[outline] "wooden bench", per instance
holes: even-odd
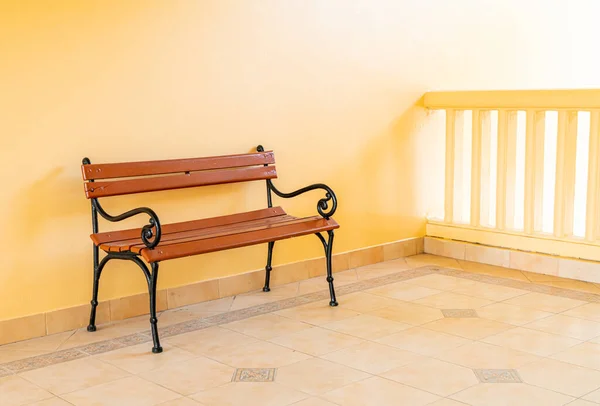
[[[83,159],[82,171],[86,198],[91,200],[92,211],[93,271],[93,287],[90,322],[87,331],[96,331],[95,321],[100,277],[104,266],[112,259],[128,260],[134,262],[142,269],[148,284],[150,307],[150,320],[154,353],[162,352],[157,328],[156,293],[159,265],[161,261],[258,244],[268,243],[264,292],[269,291],[272,256],[275,241],[314,233],[324,246],[331,306],[337,306],[332,273],[332,250],[334,230],[340,227],[331,217],[337,209],[337,200],[333,191],[325,184],[314,184],[290,193],[283,193],[273,185],[272,180],[277,177],[273,151],[266,151],[259,145],[256,153],[188,159],[102,164],[92,164],[88,158]],[[266,180],[267,208],[259,210],[212,218],[163,225],[154,211],[147,207],[136,208],[115,216],[108,214],[99,203],[99,198],[147,192],[240,182]],[[309,217],[296,217],[289,215],[280,207],[272,207],[272,192],[283,198],[291,198],[315,189],[322,189],[326,195],[317,202],[318,215]],[[98,215],[111,222],[117,222],[141,214],[149,216],[149,223],[141,228],[99,233]],[[100,260],[100,249],[107,254]],[[150,264],[150,270],[143,260]],[[326,231],[327,240],[323,235]]]

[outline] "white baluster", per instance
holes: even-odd
[[[497,172],[496,213],[496,228],[500,229],[511,228],[514,223],[514,196],[516,173],[516,143],[517,113],[513,111],[499,110],[498,115],[498,147],[497,152],[498,156],[497,163],[498,167]]]
[[[481,124],[480,120],[481,112],[480,110],[472,110],[472,147],[471,170],[471,194],[470,217],[470,224],[473,226],[480,226],[481,178]]]
[[[598,236],[598,229],[600,226],[599,209],[598,204],[599,204],[600,180],[600,176],[599,172],[600,168],[600,111],[592,111],[590,118],[589,156],[587,193],[586,214],[586,227],[585,236],[588,241],[595,241]]]
[[[537,112],[533,110],[527,110],[526,123],[525,187],[524,200],[524,231],[529,234],[542,229],[543,176],[544,170],[544,140],[545,118],[545,112]]]
[[[573,231],[574,186],[575,182],[576,152],[577,130],[577,112],[560,111],[558,118],[557,151],[555,193],[554,220],[554,235],[558,237],[571,236]]]

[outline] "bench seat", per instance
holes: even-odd
[[[185,222],[166,224],[162,225],[162,235],[160,245],[153,249],[147,248],[141,238],[141,228],[92,234],[91,238],[95,245],[106,252],[129,252],[141,255],[149,263],[229,249],[264,243],[299,236],[313,234],[340,228],[335,220],[316,216],[300,218],[289,215],[280,207],[273,207],[249,212]]]

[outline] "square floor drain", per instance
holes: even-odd
[[[442,309],[442,313],[444,317],[449,318],[472,318],[479,317],[474,309]]]
[[[475,369],[474,372],[476,376],[481,383],[522,383],[522,381],[516,370],[512,369]]]
[[[240,368],[236,370],[232,380],[234,382],[270,382],[274,381],[276,368]]]

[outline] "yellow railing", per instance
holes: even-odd
[[[428,235],[504,247],[586,259],[600,260],[600,89],[587,90],[476,91],[434,92],[425,94],[424,103],[428,109],[446,110],[445,208],[443,220],[429,222],[427,229]]]

